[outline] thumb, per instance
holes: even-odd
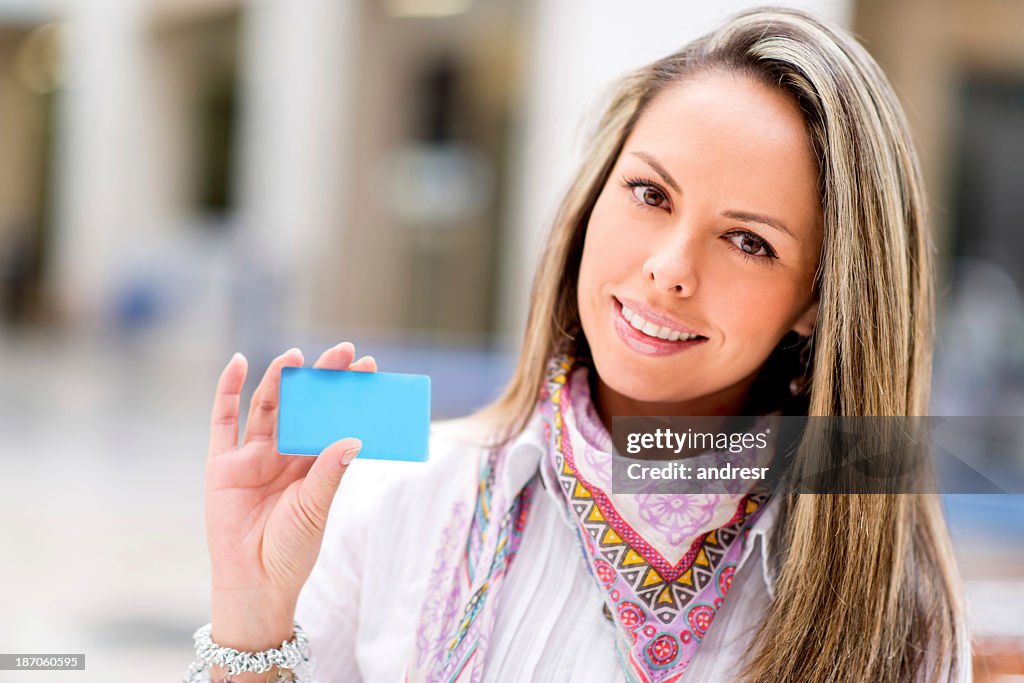
[[[298,495],[299,503],[321,530],[325,527],[327,517],[332,501],[346,469],[363,445],[359,439],[349,437],[336,442],[324,449],[316,459],[299,486]]]

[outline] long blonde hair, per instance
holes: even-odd
[[[534,281],[525,338],[515,373],[500,397],[473,417],[497,425],[506,440],[522,429],[534,409],[549,356],[569,341],[582,347],[576,289],[584,236],[590,213],[625,142],[645,108],[660,91],[695,73],[726,70],[743,73],[790,95],[801,106],[818,161],[824,240],[816,285],[821,303],[815,329],[804,356],[810,381],[801,413],[826,416],[908,416],[928,414],[933,330],[932,248],[925,225],[925,203],[920,169],[904,114],[884,74],[862,46],[846,34],[798,10],[769,8],[746,12],[680,50],[627,76],[616,88],[584,159],[557,214]],[[744,675],[751,681],[901,681],[955,674],[968,664],[958,658],[958,643],[964,636],[959,581],[937,497],[926,495],[788,495],[782,502],[774,537],[781,559],[774,598]]]

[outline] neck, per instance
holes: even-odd
[[[605,427],[610,433],[612,428],[612,417],[661,416],[734,416],[747,414],[751,396],[751,387],[756,379],[756,375],[712,394],[676,402],[653,402],[638,400],[624,395],[609,387],[595,372],[591,372],[591,395],[596,411]]]

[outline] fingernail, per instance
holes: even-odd
[[[356,457],[360,451],[362,444],[352,447],[345,451],[341,457],[341,464],[344,466],[348,466]]]
[[[229,361],[229,364],[234,362],[240,359],[242,359],[245,357],[239,352],[235,352]]]

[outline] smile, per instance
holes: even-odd
[[[620,338],[631,349],[642,354],[652,356],[661,356],[677,353],[708,341],[707,337],[673,326],[658,324],[667,320],[655,322],[644,317],[634,309],[624,304],[617,299],[614,299],[613,323]]]
[[[651,337],[671,341],[687,341],[700,338],[700,335],[687,333],[683,331],[665,326],[660,326],[653,322],[647,320],[638,313],[623,304],[621,307],[621,315],[632,327]]]

